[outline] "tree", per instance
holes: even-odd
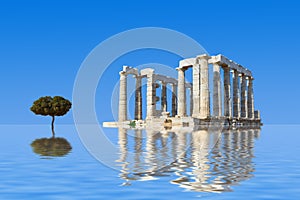
[[[46,97],[41,97],[37,100],[35,101],[30,109],[33,112],[38,115],[47,116],[51,116],[52,118],[51,128],[53,137],[55,136],[54,127],[55,116],[62,116],[66,114],[70,109],[72,105],[70,101],[60,96],[54,96],[53,98],[49,96],[44,96]]]

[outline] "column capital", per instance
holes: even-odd
[[[139,75],[134,75],[133,74],[134,78],[139,79],[143,78]]]
[[[119,74],[121,76],[126,76],[128,74],[124,71],[120,71]]]
[[[210,57],[210,56],[206,54],[201,54],[203,55],[199,55],[198,54],[197,59],[204,59],[208,60]]]
[[[183,72],[187,70],[187,68],[185,67],[177,67],[176,70],[179,71],[183,71]]]
[[[164,80],[160,80],[160,81],[162,85],[166,85],[167,83],[168,82]]]
[[[246,79],[250,80],[254,80],[255,79],[251,76],[246,76]]]
[[[239,76],[242,77],[247,76],[243,73],[239,73]]]
[[[231,69],[229,65],[221,65],[222,69],[225,71],[226,70],[230,70]]]
[[[212,64],[213,66],[217,66],[221,67],[220,63],[218,62],[214,62],[209,64]]]

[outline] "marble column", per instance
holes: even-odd
[[[162,112],[166,112],[167,110],[167,89],[166,84],[163,80],[161,83],[162,84],[161,95],[161,108]]]
[[[228,67],[223,67],[224,73],[224,116],[231,118],[232,116],[232,108],[231,99],[231,95],[230,74],[230,68]]]
[[[246,118],[248,117],[247,110],[247,91],[246,89],[247,85],[246,81],[247,83],[246,76],[243,74],[241,74],[241,80],[240,78],[241,82],[241,116],[242,118]]]
[[[220,74],[220,66],[216,63],[214,63],[213,66],[213,115],[219,117],[222,115],[221,97],[221,91]]]
[[[200,66],[199,64],[195,64],[192,69],[193,73],[193,104],[193,108],[192,117],[197,118],[199,118],[200,114]]]
[[[254,102],[253,87],[253,79],[254,81],[253,77],[248,77],[248,117],[249,119],[253,119],[254,117]]]
[[[119,122],[122,122],[127,120],[127,76],[126,72],[122,71],[118,74],[120,74],[120,81],[119,98]]]
[[[178,74],[178,108],[177,106],[178,112],[178,116],[182,117],[186,116],[186,96],[185,79],[185,68],[179,68],[181,67],[177,68]]]
[[[233,116],[237,118],[241,117],[240,116],[240,100],[239,95],[240,97],[239,86],[239,72],[236,70],[234,70],[233,79]]]
[[[148,75],[147,73],[147,112],[146,117],[147,119],[151,119],[155,116],[156,108],[156,100],[155,102],[156,94],[156,87],[155,78],[153,73],[149,73]]]
[[[172,85],[172,115],[174,118],[177,114],[177,86],[174,82]]]
[[[193,110],[193,87],[189,88],[190,90],[190,116],[192,116]]]
[[[205,55],[204,55],[197,57],[199,58],[200,70],[200,112],[200,118],[203,119],[204,119],[210,116],[210,104],[209,85],[209,79],[208,64],[208,60],[209,56]]]
[[[141,120],[142,118],[142,92],[141,81],[141,77],[139,76],[134,77],[136,78],[136,83],[135,100],[135,119],[137,120]]]

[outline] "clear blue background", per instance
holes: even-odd
[[[74,79],[82,61],[94,47],[102,41],[115,34],[133,28],[149,26],[170,28],[184,33],[198,41],[211,54],[221,53],[252,70],[255,78],[255,92],[256,108],[261,110],[264,123],[273,124],[294,124],[300,122],[299,116],[300,108],[297,104],[300,100],[299,88],[300,38],[300,2],[294,1],[168,1],[95,1],[60,1],[56,0],[40,1],[0,1],[0,64],[1,68],[0,83],[1,98],[0,113],[0,124],[40,124],[48,123],[50,119],[43,117],[38,118],[28,110],[33,101],[40,96],[49,95],[62,95],[71,100]],[[127,64],[134,65],[140,62],[154,62],[161,61],[151,52],[152,56],[136,61],[134,57],[126,60]],[[118,77],[116,72],[120,70],[122,64],[118,62],[107,76],[112,77],[111,82],[104,82],[108,85],[114,84]],[[59,119],[56,123],[73,123],[72,114],[70,113],[65,117]],[[161,56],[162,61],[169,57],[168,63],[173,64],[179,61],[170,56]],[[99,106],[99,113],[109,113],[110,106],[103,107]],[[96,98],[99,105],[107,103],[107,98]],[[108,114],[99,120],[110,120],[112,115]]]

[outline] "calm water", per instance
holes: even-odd
[[[46,136],[50,136],[50,126],[25,126],[1,125],[0,129],[1,134],[0,169],[0,199],[171,199],[274,199],[300,199],[300,144],[300,126],[282,125],[267,125],[258,130],[229,131],[225,132],[211,131],[199,131],[188,133],[141,131],[130,131],[114,129],[105,129],[107,136],[118,149],[114,163],[114,169],[105,166],[91,156],[81,142],[73,125],[56,126],[56,130],[58,139],[47,139]]]

